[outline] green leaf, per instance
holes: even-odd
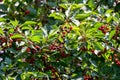
[[[110,16],[107,18],[107,23],[109,23],[113,18],[114,17]]]
[[[24,25],[34,25],[38,23],[34,21],[27,21],[23,24],[22,23],[22,27]]]
[[[48,38],[52,38],[51,37],[56,35],[58,31],[57,29],[53,29],[55,30],[51,30],[48,36]]]
[[[99,50],[103,50],[104,49],[102,45],[101,44],[97,42],[93,42],[95,48]]]
[[[40,36],[31,36],[30,39],[31,40],[34,42],[36,42],[40,43]]]
[[[30,11],[30,14],[27,14],[31,16],[36,16],[37,14],[37,13],[36,9],[35,9],[30,6],[28,6],[27,9],[28,10]]]
[[[14,34],[14,35],[10,37],[14,39],[17,38],[22,38],[24,37],[20,34]]]
[[[95,67],[97,67],[97,63],[93,60],[89,59],[90,63]]]
[[[32,30],[32,27],[30,26],[24,26],[20,29],[25,30]]]
[[[80,24],[80,22],[79,21],[75,19],[71,19],[73,23],[77,26],[81,25]]]
[[[2,9],[2,11],[7,11],[7,6],[6,8],[5,4],[0,4],[0,9]]]
[[[1,27],[0,29],[0,34],[4,35],[4,33]]]
[[[72,4],[71,9],[71,10],[78,9],[84,6],[84,4]]]
[[[7,20],[4,18],[0,18],[0,22],[5,22]]]
[[[96,22],[94,26],[96,28],[98,28],[103,25],[103,23],[97,22]]]
[[[90,13],[86,13],[82,14],[78,14],[74,17],[77,18],[75,19],[82,20],[90,16]]]
[[[60,4],[58,5],[66,10],[68,9],[69,5],[67,4]]]
[[[116,32],[116,30],[112,30],[110,33],[109,38],[110,41],[111,39],[114,35]]]
[[[113,20],[117,23],[119,23],[119,19],[118,18],[113,16]]]
[[[13,21],[11,19],[10,23],[14,26],[16,27],[17,26],[19,22],[17,20]]]
[[[105,12],[105,14],[109,14],[113,12],[113,10],[109,9]]]
[[[65,15],[61,13],[56,12],[58,13],[55,12],[53,13],[52,13],[48,16],[50,17],[54,17],[52,18],[64,21],[64,19]]]
[[[38,72],[37,75],[39,77],[44,77],[48,75],[42,72]]]
[[[95,0],[88,0],[88,3],[89,7],[94,8],[95,6]]]
[[[7,64],[11,64],[11,59],[7,57],[5,58],[5,62],[7,62]]]

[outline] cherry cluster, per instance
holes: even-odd
[[[92,76],[86,76],[88,75],[84,76],[84,80],[94,80]]]
[[[31,53],[35,53],[40,50],[40,46],[36,45],[35,44],[34,48],[28,47],[26,50],[26,52]]]
[[[1,3],[3,0],[0,0]]]
[[[55,69],[56,68],[51,65],[47,65],[44,69],[44,71],[48,71],[48,70],[52,72],[52,76],[51,74],[52,78],[53,79],[57,79],[58,77],[57,73],[58,74],[60,73]]]
[[[115,53],[114,56],[114,60],[117,65],[120,66],[120,61],[118,57],[118,54]]]
[[[110,28],[106,25],[102,25],[102,26],[98,28],[98,29],[102,31],[102,33],[106,34],[106,33],[110,31]]]
[[[63,48],[63,44],[65,43],[56,44],[58,43],[54,44],[51,44],[49,47],[50,52],[51,51],[56,50],[61,50],[59,49]]]
[[[71,25],[68,29],[68,27],[61,27],[61,31],[62,37],[63,39],[69,32],[70,34],[70,32],[73,28]],[[59,33],[59,32],[58,31],[58,33]]]
[[[120,28],[117,26],[115,30],[116,30],[116,32],[114,36],[113,35],[113,39],[114,39],[118,42],[119,42],[119,38]]]

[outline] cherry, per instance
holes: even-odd
[[[36,50],[34,49],[32,49],[32,53],[36,53]]]
[[[8,47],[12,47],[12,43],[10,43]]]
[[[73,28],[71,25],[69,29],[72,30]]]
[[[95,52],[92,48],[91,52],[94,54],[95,54]]]
[[[48,58],[47,55],[44,55],[43,58],[46,59]]]
[[[3,43],[7,41],[5,38],[2,38],[1,41]]]
[[[1,3],[3,0],[0,0]]]
[[[118,58],[115,58],[115,62],[117,63],[119,61]]]
[[[107,33],[104,29],[102,32],[102,33],[106,34]]]
[[[22,47],[18,47],[18,48],[15,49],[17,50],[21,50]]]
[[[54,73],[57,71],[54,69],[51,70],[53,74]]]
[[[31,48],[29,46],[26,50],[26,52],[29,52],[27,53],[31,52]]]
[[[62,32],[63,35],[65,35],[65,32]]]
[[[114,54],[114,57],[118,57],[118,55],[116,54]]]
[[[119,60],[116,64],[120,66],[120,62]]]
[[[70,30],[66,30],[67,33],[70,33]]]
[[[112,56],[109,56],[110,61],[112,58]]]
[[[10,37],[14,35],[13,34],[9,34]]]
[[[22,39],[18,38],[12,40],[15,42],[17,41],[18,42],[22,41]]]
[[[114,50],[115,52],[115,48],[111,48],[112,53]]]
[[[27,10],[25,11],[25,15],[27,15],[31,13],[29,12],[31,11]]]
[[[56,50],[57,48],[58,47],[54,45],[50,45],[49,48],[51,50]]]
[[[87,51],[88,49],[84,46],[83,46],[79,49],[82,51]]]
[[[84,76],[84,80],[93,80],[93,77],[89,76],[85,75],[87,76]]]
[[[100,26],[98,29],[101,30],[102,30]]]
[[[40,48],[40,46],[36,45],[35,47],[38,51]]]

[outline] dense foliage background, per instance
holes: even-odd
[[[0,0],[0,31],[0,80],[119,80],[120,78],[120,0]]]

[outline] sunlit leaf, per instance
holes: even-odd
[[[14,34],[14,35],[10,37],[14,39],[17,38],[22,38],[24,37],[20,34]]]
[[[82,14],[78,14],[74,17],[77,18],[75,19],[82,20],[90,16],[90,13],[86,13]]]
[[[65,14],[60,13],[56,12],[58,13],[53,12],[55,13],[51,13],[49,16],[49,17],[53,17],[55,19],[62,20],[63,21],[65,16],[63,15]]]
[[[116,32],[116,30],[112,30],[110,33],[109,38],[109,40],[112,39],[112,38]]]

